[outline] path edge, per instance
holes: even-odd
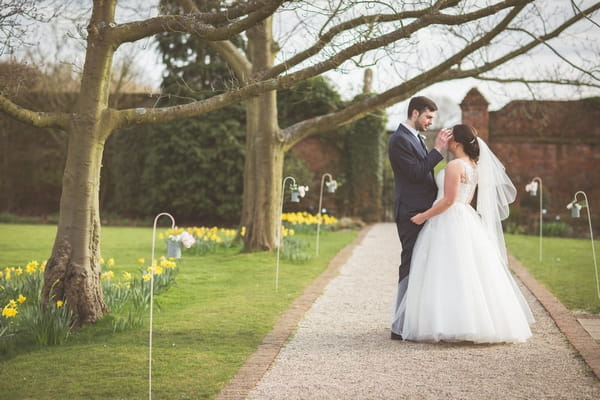
[[[310,284],[306,287],[302,295],[295,299],[279,318],[272,329],[265,337],[254,353],[249,357],[231,380],[216,396],[216,400],[241,400],[246,399],[249,393],[257,384],[269,368],[287,340],[295,330],[300,321],[316,300],[322,293],[327,284],[338,275],[341,268],[348,261],[354,250],[363,240],[374,225],[369,225],[362,228],[355,239],[348,245],[339,251],[330,261],[326,269]]]
[[[550,315],[559,329],[566,337],[571,344],[579,353],[598,379],[600,379],[600,345],[594,339],[581,325],[574,316],[548,289],[538,282],[520,262],[513,256],[509,254],[509,265],[512,270],[543,306]]]

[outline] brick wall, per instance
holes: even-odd
[[[341,155],[338,149],[330,143],[317,137],[313,136],[305,139],[295,145],[291,150],[294,154],[304,161],[310,171],[314,173],[314,180],[308,183],[310,189],[305,199],[302,200],[302,205],[298,205],[298,209],[306,210],[308,207],[312,207],[316,210],[319,204],[319,200],[321,181],[323,174],[330,173],[335,181],[341,170]],[[336,209],[335,196],[328,194],[324,186],[323,193],[322,206],[331,212],[336,216]]]
[[[537,176],[541,178],[545,189],[545,207],[548,211],[547,218],[551,220],[558,216],[562,219],[570,218],[568,210],[564,207],[573,199],[574,193],[579,190],[585,191],[588,197],[595,232],[600,229],[600,132],[600,98],[593,98],[576,101],[513,101],[500,110],[489,112],[487,101],[480,101],[481,94],[474,88],[467,95],[461,106],[465,105],[466,111],[463,115],[463,122],[474,125],[480,132],[488,131],[488,144],[501,160],[518,190],[517,207],[524,196],[529,196],[524,189],[525,185]],[[483,124],[488,120],[487,129]]]

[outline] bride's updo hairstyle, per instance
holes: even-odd
[[[454,141],[462,144],[465,152],[469,157],[473,161],[477,162],[479,157],[480,151],[479,144],[477,140],[478,135],[476,130],[470,126],[462,124],[458,124],[453,127],[452,132]]]

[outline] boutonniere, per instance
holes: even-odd
[[[421,139],[422,140],[425,142],[426,138],[426,136],[422,134],[418,134],[418,135]]]

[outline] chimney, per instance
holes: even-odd
[[[459,104],[462,112],[462,123],[473,126],[478,132],[481,139],[487,142],[489,138],[489,113],[488,109],[489,103],[476,88],[472,88],[466,95],[462,102]]]

